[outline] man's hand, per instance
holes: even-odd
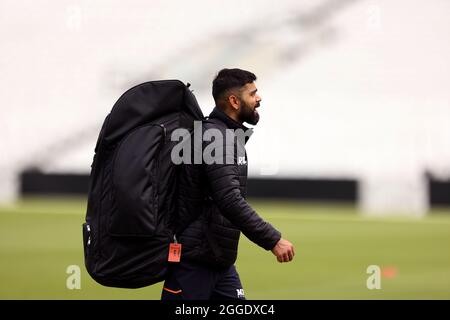
[[[288,241],[284,239],[280,239],[275,246],[271,250],[273,254],[277,257],[278,262],[288,262],[292,260],[295,254],[293,245]]]

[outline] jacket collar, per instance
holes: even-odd
[[[224,113],[221,109],[216,106],[211,113],[210,112],[209,118],[216,118],[222,121],[228,128],[233,129],[240,129],[244,130],[244,132],[251,128],[249,128],[238,122],[234,120]]]
[[[211,113],[210,112],[209,118],[214,118],[218,119],[222,122],[227,126],[227,128],[235,130],[238,129],[242,129],[246,134],[249,129],[248,135],[245,135],[245,143],[247,143],[250,137],[253,133],[253,128],[251,128],[247,127],[240,123],[234,120],[224,113],[221,109],[216,106]]]

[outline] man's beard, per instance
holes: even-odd
[[[250,107],[244,100],[240,99],[241,105],[240,113],[239,114],[239,118],[240,122],[247,122],[248,124],[255,125],[258,123],[260,117],[258,112],[256,111],[256,107],[259,107],[259,102],[255,107],[255,108]]]

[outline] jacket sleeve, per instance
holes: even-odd
[[[212,198],[223,216],[224,216],[240,230],[253,242],[267,250],[272,249],[281,237],[281,233],[274,228],[271,224],[263,220],[247,202],[241,194],[239,178],[239,168],[235,160],[233,164],[222,163],[204,164],[205,172]],[[231,148],[225,148],[225,150],[231,150]],[[224,150],[224,159],[226,157]]]

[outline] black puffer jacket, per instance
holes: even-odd
[[[225,143],[233,145],[233,140],[224,138],[223,164],[183,164],[181,169],[178,204],[179,210],[178,214],[177,225],[184,229],[178,237],[180,242],[183,246],[182,259],[196,261],[214,267],[226,267],[232,265],[236,260],[239,240],[241,231],[252,241],[267,250],[272,249],[281,237],[280,233],[271,225],[263,220],[246,201],[247,165],[247,156],[244,149],[245,158],[241,156],[238,160],[236,149],[226,148]],[[216,107],[210,115],[208,121],[203,123],[203,131],[210,129],[218,129],[226,138],[226,129],[234,129],[251,130],[231,119],[226,114]],[[203,143],[202,150],[206,152],[207,143]],[[225,161],[231,156],[234,161]]]

